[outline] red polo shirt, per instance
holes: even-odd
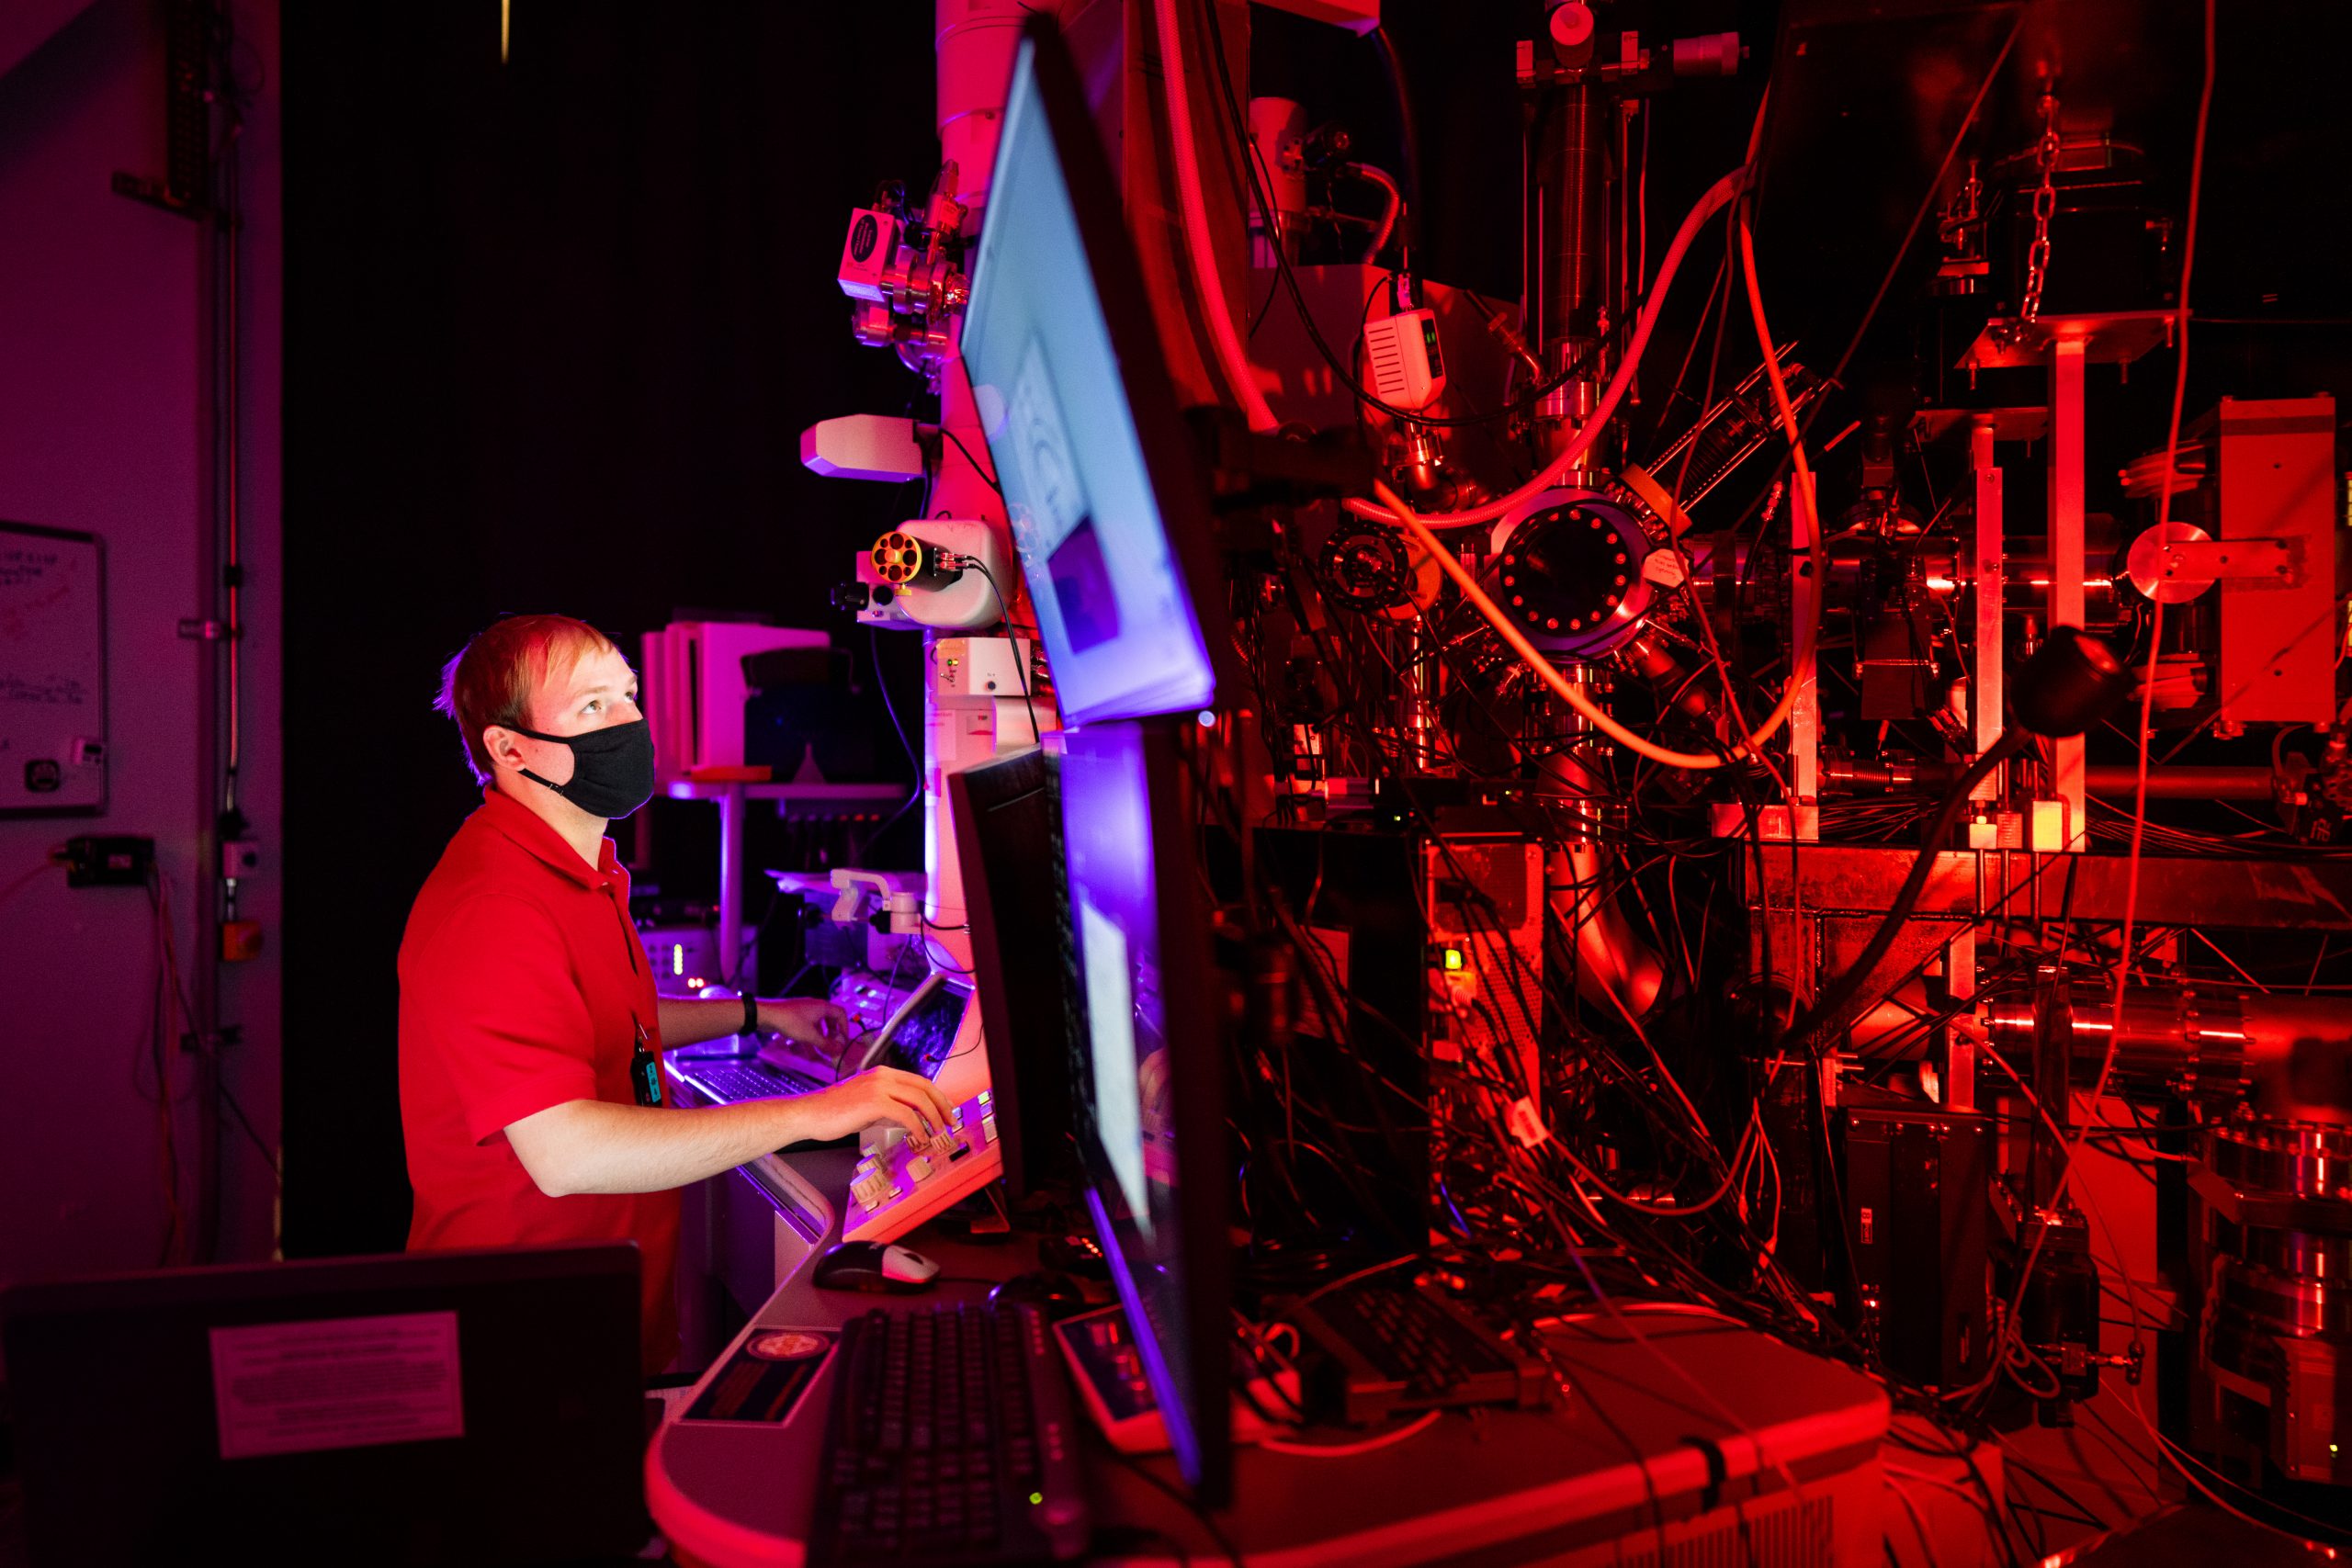
[[[412,1250],[627,1238],[638,1242],[643,1258],[643,1351],[648,1373],[666,1366],[678,1348],[672,1290],[681,1211],[679,1193],[544,1195],[524,1168],[503,1131],[509,1123],[573,1099],[634,1104],[628,1072],[639,1023],[658,1053],[658,1004],[650,964],[628,916],[628,879],[606,840],[594,869],[542,818],[493,789],[457,833],[415,900],[400,953],[400,1091],[409,1172],[415,1197],[409,1245]]]

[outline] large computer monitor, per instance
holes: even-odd
[[[1191,719],[1156,719],[1088,726],[1068,732],[1061,774],[1069,946],[1077,978],[1074,1126],[1086,1168],[1085,1195],[1179,1463],[1204,1504],[1224,1499],[1231,1465],[1227,1185],[1217,987],[1202,885],[1186,734]]]
[[[1076,1175],[1071,1136],[1069,971],[1060,935],[1067,919],[1057,757],[1030,746],[948,776],[971,940],[974,989],[981,1018],[1006,1184],[1016,1199],[1047,1182]]]
[[[1066,723],[1199,710],[1213,703],[1218,615],[1206,502],[1114,181],[1075,71],[1057,32],[1044,18],[1030,23],[1016,58],[960,341]]]

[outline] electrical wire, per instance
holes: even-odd
[[[1114,1449],[1111,1452],[1114,1459],[1186,1511],[1202,1528],[1233,1568],[1247,1568],[1244,1558],[1210,1513],[1184,1487],[1159,1475],[1135,1457]]]
[[[1011,600],[988,566],[978,556],[961,556],[956,558],[964,565],[978,572],[988,583],[998,600],[1001,619],[1006,628],[1017,681],[1030,724],[1032,742],[1041,741],[1045,734],[1035,706],[1028,670],[1029,658],[1023,649],[1017,631],[1011,619]]]
[[[1362,1440],[1338,1444],[1321,1444],[1294,1441],[1272,1437],[1261,1438],[1257,1446],[1268,1451],[1299,1457],[1320,1459],[1340,1459],[1354,1457],[1395,1446],[1405,1441],[1435,1425],[1443,1412],[1432,1409],[1403,1426]]]
[[[1593,411],[1558,453],[1521,488],[1495,500],[1450,513],[1433,513],[1421,520],[1429,527],[1442,529],[1466,527],[1490,523],[1557,484],[1608,428],[1631,385],[1678,270],[1700,228],[1730,202],[1744,188],[1749,174],[1745,166],[1728,173],[1706,189],[1684,219],[1664,257],[1624,352]],[[1358,515],[1385,521],[1387,510],[1379,503],[1351,498],[1346,504]],[[1409,411],[1390,411],[1376,405],[1405,417],[1414,417]]]
[[[2162,601],[2153,600],[2146,666],[2143,671],[2137,739],[2132,839],[2128,852],[2121,935],[2110,984],[2112,994],[2107,1044],[2091,1088],[2090,1103],[2096,1105],[2104,1096],[2118,1055],[2137,905],[2146,818],[2148,775],[2153,739],[2153,704],[2161,653]],[[2176,297],[2177,362],[2163,482],[2159,484],[2159,533],[2167,521],[2186,389],[2190,295],[2206,143],[2215,77],[2215,0],[2204,0],[2204,70],[2195,126],[2179,288]],[[2039,1226],[2020,1269],[2004,1333],[2014,1337],[2021,1318],[2020,1310],[2052,1227]],[[2073,1186],[2086,1126],[2073,1140],[2060,1143],[2062,1157],[2052,1202],[2064,1202]]]
[[[1263,395],[1227,302],[1212,243],[1191,108],[1189,78],[1183,57],[1178,0],[1152,0],[1170,136],[1170,154],[1177,178],[1182,228],[1197,295],[1216,357],[1252,431],[1272,432],[1281,424]]]
[[[161,968],[164,980],[161,990],[169,1006],[175,1006],[181,1021],[186,1024],[186,1038],[200,1055],[210,1055],[214,1081],[210,1091],[220,1097],[282,1190],[282,1168],[277,1152],[264,1140],[229,1089],[220,1070],[217,1044],[205,1042],[178,965],[174,932],[169,878],[158,868],[152,872],[148,886],[157,933]],[[166,1150],[171,1147],[168,1132],[168,1110],[171,1100],[167,1084],[160,1077],[164,1065],[159,1057],[156,1065],[166,1113]],[[164,1021],[164,1035],[171,1033],[168,1012]]]
[[[1482,427],[1532,410],[1546,395],[1585,371],[1611,341],[1606,336],[1571,364],[1500,408],[1457,416],[1443,416],[1391,406],[1366,388],[1322,335],[1288,258],[1277,247],[1272,254],[1278,285],[1290,295],[1301,328],[1334,377],[1363,405],[1386,415],[1437,428]],[[1225,62],[1222,33],[1215,4],[1204,4],[1202,11],[1212,42],[1211,53],[1229,118],[1244,145],[1254,146],[1244,113]],[[1249,158],[1250,193],[1269,232],[1277,225],[1272,196],[1260,178],[1260,158]],[[1419,188],[1418,176],[1408,169],[1407,183],[1409,189],[1402,218],[1408,253],[1414,216],[1413,200]],[[1408,132],[1408,160],[1416,159]]]
[[[1359,163],[1349,163],[1340,166],[1340,172],[1381,189],[1386,196],[1386,209],[1361,259],[1365,265],[1372,264],[1387,243],[1396,228],[1404,206],[1404,198],[1396,181],[1384,172],[1372,165]]]
[[[1005,495],[1002,487],[991,468],[981,464],[955,431],[943,423],[937,427],[944,437],[955,446],[973,470],[1001,501]]]
[[[1569,682],[1524,636],[1408,504],[1384,482],[1375,482],[1375,492],[1387,513],[1436,563],[1533,674],[1603,733],[1638,754],[1669,767],[1706,771],[1724,766],[1726,758],[1708,753],[1679,751],[1655,744],[1631,731],[1594,702],[1578,684]],[[1741,749],[1729,754],[1733,761],[1756,754],[1754,748],[1781,726],[1794,706],[1803,673],[1791,682],[1779,705]],[[1800,661],[1801,671],[1811,664],[1810,657]]]

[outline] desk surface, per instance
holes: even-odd
[[[1665,1308],[1560,1323],[1546,1342],[1570,1389],[1562,1407],[1548,1414],[1497,1410],[1449,1415],[1411,1438],[1366,1454],[1327,1458],[1245,1448],[1237,1455],[1236,1504],[1217,1523],[1256,1568],[1303,1568],[1303,1564],[1487,1560],[1550,1555],[1695,1516],[1711,1492],[1728,1504],[1784,1494],[1783,1468],[1804,1491],[1810,1517],[1816,1483],[1826,1495],[1864,1469],[1872,1499],[1888,1408],[1881,1391],[1858,1374],[1719,1319]],[[671,1422],[659,1432],[647,1456],[648,1502],[681,1559],[721,1568],[801,1562],[830,1405],[830,1367],[780,1425]],[[1035,1244],[1023,1236],[989,1246],[951,1238],[929,1225],[906,1241],[939,1263],[944,1282],[919,1296],[882,1296],[816,1289],[808,1280],[814,1255],[786,1279],[744,1330],[835,1327],[877,1306],[985,1300],[987,1284],[1035,1265]],[[1105,1561],[1176,1562],[1178,1552],[1221,1559],[1200,1522],[1137,1472],[1177,1483],[1172,1460],[1122,1461],[1087,1431],[1089,1485]],[[838,1190],[852,1157],[839,1150],[789,1156],[820,1190]],[[1865,1526],[1865,1562],[1879,1556],[1876,1506]]]

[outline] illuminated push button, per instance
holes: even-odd
[[[984,1117],[981,1123],[980,1131],[983,1141],[993,1142],[996,1138],[996,1122],[992,1113]]]
[[[976,1097],[977,1102],[982,1106],[989,1106],[991,1102],[991,1091],[988,1089],[981,1089]]]

